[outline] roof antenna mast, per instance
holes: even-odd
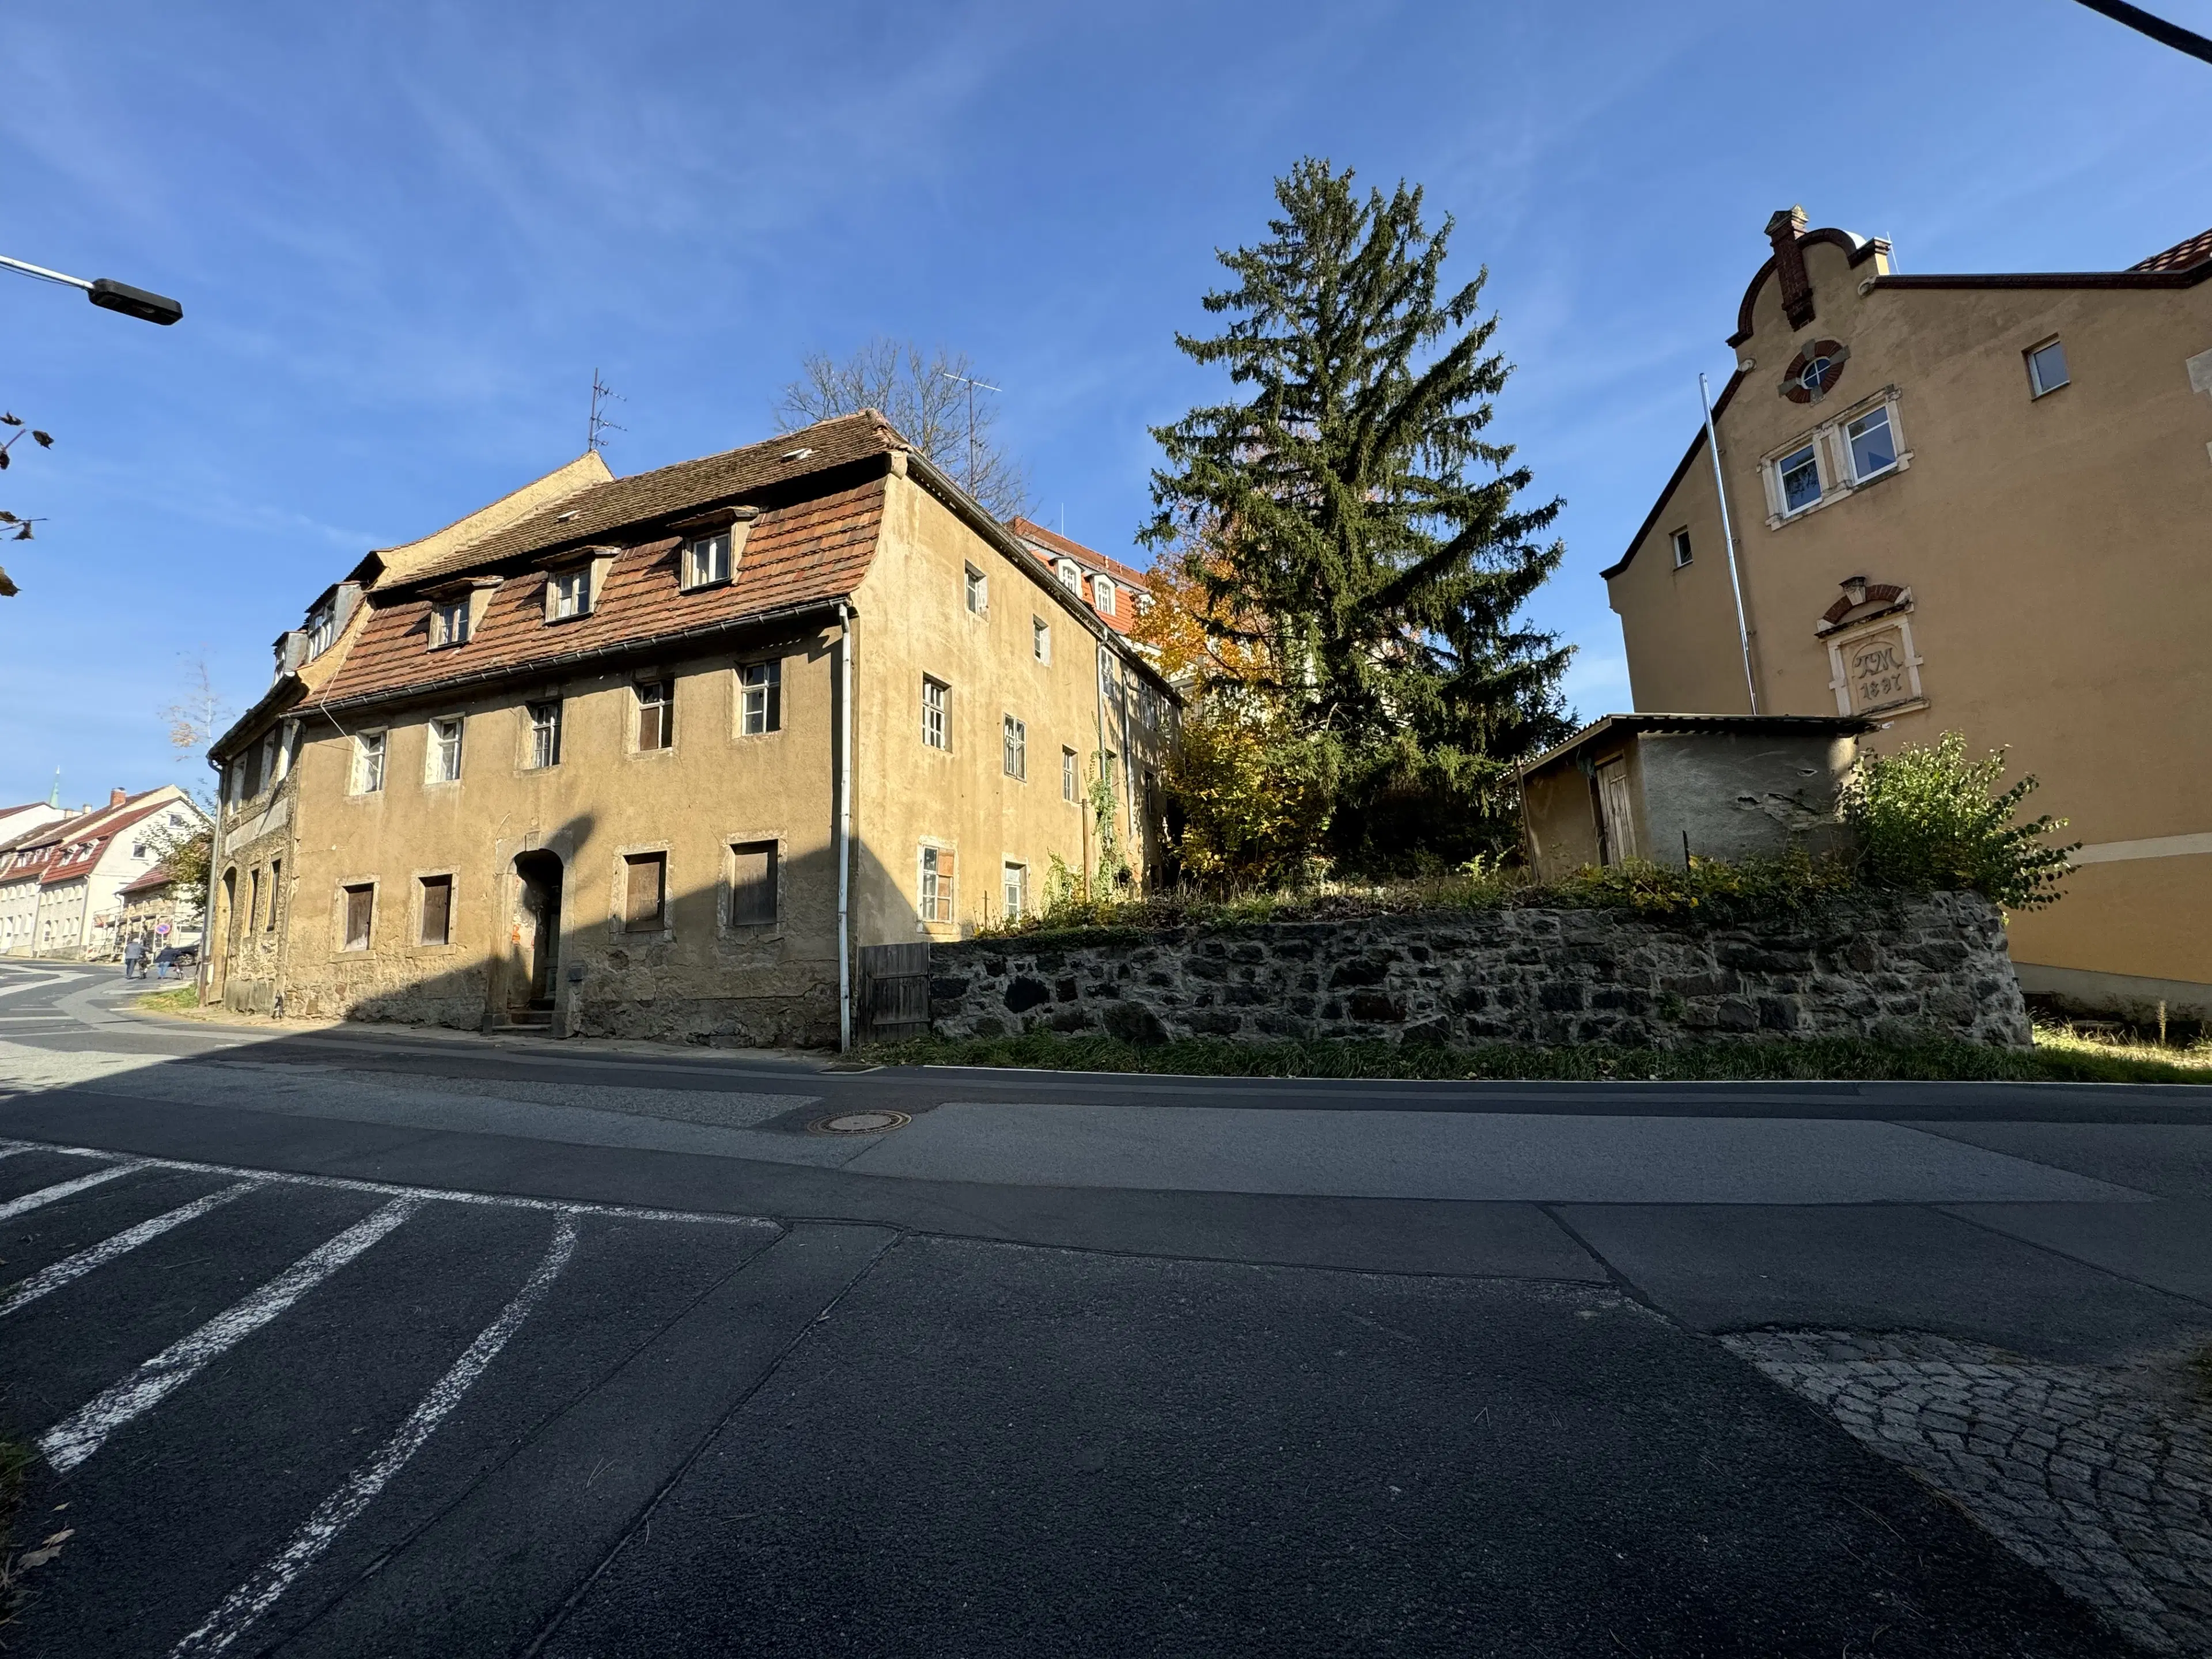
[[[943,378],[966,386],[967,392],[967,470],[963,485],[971,497],[975,496],[977,470],[977,453],[975,410],[975,394],[977,390],[997,392],[1002,389],[972,377],[940,370]]]
[[[626,428],[612,421],[604,411],[610,401],[626,401],[603,383],[599,371],[595,368],[593,374],[587,442],[587,453],[598,453],[603,449],[603,434],[607,431],[627,431]]]

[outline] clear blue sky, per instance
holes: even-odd
[[[35,543],[0,548],[24,595],[0,602],[0,803],[45,796],[58,764],[70,802],[205,773],[168,750],[156,712],[202,648],[234,708],[266,687],[271,639],[368,549],[420,536],[580,451],[593,367],[627,398],[607,459],[628,473],[759,438],[802,355],[891,333],[966,350],[1004,386],[1002,434],[1029,465],[1040,517],[1124,557],[1146,509],[1152,425],[1218,389],[1171,345],[1219,275],[1212,251],[1260,237],[1273,179],[1304,153],[1425,185],[1432,213],[1455,215],[1461,268],[1488,264],[1502,348],[1519,367],[1498,416],[1545,492],[1565,495],[1566,566],[1534,609],[1583,647],[1570,690],[1585,714],[1627,704],[1619,635],[1595,572],[1617,556],[1695,428],[1697,372],[1726,373],[1725,339],[1772,210],[1802,201],[1814,222],[1891,236],[1906,271],[2122,267],[2212,224],[2211,72],[2064,0],[1870,0],[1832,14],[1728,3],[908,5],[106,3],[11,9],[1,22],[0,252],[177,295],[187,317],[169,331],[94,310],[74,294],[0,274],[0,402],[58,435],[51,453],[19,445],[0,504],[46,518]],[[2155,0],[2167,16],[2212,33],[2212,0]]]

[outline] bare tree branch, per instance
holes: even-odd
[[[992,515],[1003,520],[1024,511],[1029,497],[1025,472],[996,440],[994,394],[982,392],[973,398],[974,441],[970,447],[969,388],[960,381],[978,377],[967,354],[949,354],[940,347],[926,355],[915,343],[878,337],[840,361],[818,351],[803,359],[800,377],[785,386],[773,411],[780,433],[872,408],[880,411],[918,451],[958,481]]]

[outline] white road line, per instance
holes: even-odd
[[[572,1256],[578,1239],[574,1218],[565,1215],[557,1222],[551,1244],[524,1287],[437,1382],[382,1448],[320,1504],[282,1551],[228,1595],[204,1621],[172,1648],[170,1658],[219,1653],[246,1632],[364,1509],[420,1448],[470,1389],[552,1285]]]
[[[42,1436],[38,1446],[57,1472],[66,1473],[95,1453],[108,1435],[148,1410],[238,1341],[283,1313],[308,1291],[400,1225],[420,1206],[420,1200],[404,1197],[394,1200],[316,1249],[242,1300],[143,1364],[130,1376],[110,1388]]]
[[[720,1212],[695,1212],[430,1188],[186,1161],[130,1157],[130,1168],[204,1174],[377,1195],[631,1220],[745,1225],[781,1230],[764,1218]],[[127,1156],[102,1149],[36,1142],[0,1141],[0,1146],[13,1152],[44,1152],[66,1156],[115,1158]]]
[[[21,1214],[145,1167],[136,1160],[118,1163],[79,1177],[40,1188],[0,1205],[0,1222],[4,1222]]]
[[[204,1216],[215,1208],[260,1187],[264,1182],[244,1180],[140,1223],[39,1271],[0,1297],[0,1317],[7,1316],[29,1303],[67,1284],[175,1227]]]

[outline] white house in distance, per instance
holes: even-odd
[[[123,890],[159,862],[150,836],[157,827],[183,830],[205,823],[204,814],[173,784],[132,795],[120,789],[112,790],[108,805],[40,826],[0,846],[0,953],[69,960],[94,960],[113,954]]]
[[[0,806],[0,848],[33,830],[70,816],[58,805],[48,802],[37,802],[21,805]]]

